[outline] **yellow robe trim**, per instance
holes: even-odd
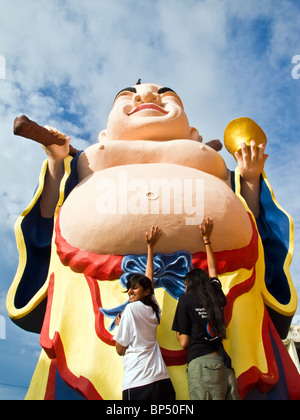
[[[21,225],[23,220],[32,209],[40,197],[44,188],[45,179],[48,166],[47,160],[44,160],[39,178],[39,183],[32,200],[27,208],[20,215],[15,224],[15,233],[18,251],[19,253],[19,263],[17,271],[8,293],[6,303],[8,312],[11,319],[15,320],[23,318],[29,314],[44,300],[47,295],[48,283],[48,279],[42,287],[23,308],[15,308],[15,297],[27,263],[27,252]],[[73,159],[69,156],[64,160],[65,168],[65,172],[60,187],[60,196],[56,212],[57,213],[59,206],[61,206],[64,200],[64,191],[65,183],[71,173],[70,164]]]

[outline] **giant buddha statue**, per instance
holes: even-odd
[[[289,215],[278,205],[264,171],[266,138],[260,127],[248,118],[239,118],[230,123],[225,131],[225,145],[237,160],[237,169],[229,171],[219,152],[222,145],[216,140],[205,143],[196,128],[191,127],[180,97],[170,88],[150,83],[139,83],[121,90],[115,98],[106,129],[100,132],[98,142],[84,150],[69,156],[70,138],[53,127],[46,128],[60,143],[44,146],[47,157],[42,168],[38,186],[32,201],[16,223],[16,235],[20,258],[19,266],[7,299],[7,306],[11,319],[20,327],[40,334],[41,354],[27,395],[27,399],[120,399],[123,373],[122,360],[114,349],[115,317],[127,306],[126,284],[128,275],[145,270],[146,258],[145,231],[152,225],[160,225],[162,236],[156,247],[154,259],[156,296],[162,309],[162,318],[158,330],[158,341],[179,401],[188,398],[186,371],[186,352],[181,349],[171,327],[178,298],[184,291],[184,277],[189,270],[196,267],[207,268],[205,249],[199,238],[199,226],[204,216],[214,219],[213,241],[220,280],[227,298],[226,308],[227,336],[225,347],[231,358],[238,382],[241,397],[247,399],[287,399],[300,398],[299,376],[280,339],[286,336],[297,305],[297,297],[289,272],[293,247],[293,222]]]

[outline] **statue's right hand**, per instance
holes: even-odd
[[[70,143],[71,137],[67,137],[66,135],[55,128],[48,126],[43,127],[45,128],[52,134],[56,137],[61,140],[65,140],[64,144],[62,145],[53,144],[49,146],[42,146],[46,153],[48,157],[49,158],[55,160],[62,160],[66,158],[68,156],[70,147]]]

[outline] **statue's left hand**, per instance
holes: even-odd
[[[255,141],[252,141],[249,148],[245,143],[242,143],[240,151],[235,153],[235,155],[238,165],[240,173],[244,181],[249,183],[257,181],[264,170],[264,166],[268,156],[265,152],[265,147],[262,143],[257,149]]]
[[[249,148],[245,143],[241,144],[241,150],[235,153],[235,156],[238,163],[239,170],[241,177],[241,194],[256,218],[259,216],[260,210],[260,177],[264,169],[265,162],[268,157],[265,153],[265,147],[262,143],[257,149],[255,141],[252,141]]]

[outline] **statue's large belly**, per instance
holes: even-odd
[[[212,236],[213,247],[215,251],[239,249],[249,244],[252,236],[252,227],[246,211],[240,200],[224,182],[216,177],[198,170],[174,164],[139,164],[114,167],[97,172],[80,183],[69,195],[62,207],[60,217],[60,226],[62,235],[70,244],[83,250],[95,253],[121,255],[146,253],[145,232],[153,225],[158,225],[164,233],[156,246],[155,252],[170,253],[180,250],[184,250],[194,253],[204,249],[199,233],[199,226],[204,216],[214,219],[214,230]]]

